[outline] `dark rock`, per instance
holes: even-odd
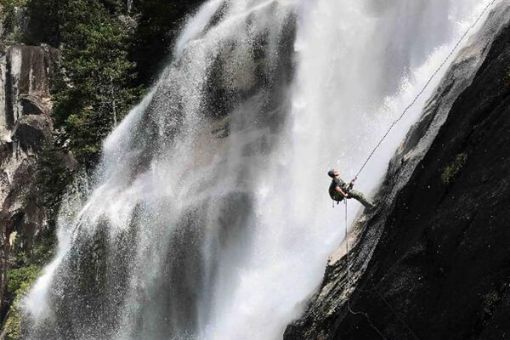
[[[19,117],[24,114],[41,113],[49,113],[51,109],[50,83],[58,56],[57,50],[49,47],[39,46],[30,46],[16,45],[9,48],[6,55],[6,70],[5,76],[1,78],[5,80],[5,120],[7,128],[12,128]],[[34,107],[38,110],[33,111]]]
[[[34,96],[30,95],[24,95],[20,97],[19,101],[22,107],[22,115],[34,115],[49,114],[48,106],[44,104],[39,97]]]
[[[510,256],[506,248],[510,238],[507,222],[510,217],[510,182],[509,178],[510,160],[510,109],[510,87],[505,77],[510,59],[510,5],[502,3],[492,14],[473,44],[462,51],[429,104],[423,118],[412,130],[390,165],[387,177],[379,193],[380,209],[369,215],[355,247],[349,255],[328,267],[321,289],[311,301],[305,314],[285,331],[285,339],[504,339],[510,335],[510,325],[505,317],[509,311]],[[460,157],[465,160],[449,183],[441,180],[444,171]]]
[[[14,142],[18,146],[25,152],[39,152],[42,148],[51,138],[52,124],[51,120],[48,116],[42,115],[31,115],[29,116],[22,116],[18,121],[14,129],[12,138]]]

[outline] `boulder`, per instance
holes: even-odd
[[[51,119],[45,115],[29,115],[27,116],[22,116],[17,122],[12,133],[12,139],[16,146],[20,148],[22,152],[29,152],[36,153],[40,151],[47,141],[48,143],[51,137],[52,125]]]

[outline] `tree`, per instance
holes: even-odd
[[[56,100],[55,115],[57,127],[62,127],[69,138],[69,145],[79,162],[89,168],[94,166],[99,158],[101,142],[139,97],[142,89],[132,86],[135,64],[128,60],[128,50],[130,46],[130,27],[107,9],[101,2],[90,0],[71,0],[63,4],[60,11],[61,22],[60,31],[62,50],[61,72],[55,93]]]
[[[168,58],[174,41],[178,34],[179,30],[184,23],[187,15],[203,2],[198,0],[176,1],[146,0],[139,0],[134,2],[135,7],[134,10],[139,14],[138,25],[133,37],[134,42],[133,48],[130,53],[130,59],[136,63],[137,76],[136,80],[138,84],[149,84],[153,82],[155,77],[159,72],[163,66],[164,61]]]

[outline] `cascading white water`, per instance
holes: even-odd
[[[279,339],[286,325],[302,311],[303,304],[320,282],[326,259],[343,236],[340,209],[332,210],[327,193],[328,180],[325,174],[329,167],[339,166],[349,180],[388,125],[426,80],[484,3],[474,0],[357,1],[337,0],[213,0],[206,2],[184,28],[174,48],[174,58],[151,93],[138,105],[104,143],[103,160],[84,202],[72,194],[59,222],[59,252],[25,301],[31,339]],[[394,133],[360,179],[359,188],[368,192],[375,189],[395,148],[419,113],[423,99]],[[359,206],[351,203],[352,215]]]

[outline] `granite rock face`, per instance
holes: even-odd
[[[52,130],[50,85],[58,55],[56,50],[48,47],[18,45],[9,47],[0,57],[0,230],[1,234],[0,245],[2,256],[0,284],[0,297],[3,305],[3,294],[5,282],[5,272],[9,265],[8,259],[13,250],[14,244],[21,249],[30,248],[37,233],[44,227],[46,219],[45,209],[32,199],[36,162],[42,147],[51,139]]]
[[[322,286],[310,302],[304,315],[287,328],[284,339],[504,339],[510,337],[510,325],[507,319],[510,307],[510,254],[507,249],[510,238],[508,223],[510,215],[510,86],[508,66],[510,62],[510,4],[503,2],[492,13],[482,29],[460,53],[426,108],[423,117],[412,129],[390,164],[387,176],[379,192],[379,209],[359,220],[359,237],[350,255],[328,265]]]
[[[49,47],[17,45],[9,47],[1,60],[1,99],[3,104],[0,108],[0,134],[2,141],[10,141],[10,133],[21,116],[25,115],[48,115],[51,110],[51,106],[50,87],[52,74],[58,55],[57,50]]]

